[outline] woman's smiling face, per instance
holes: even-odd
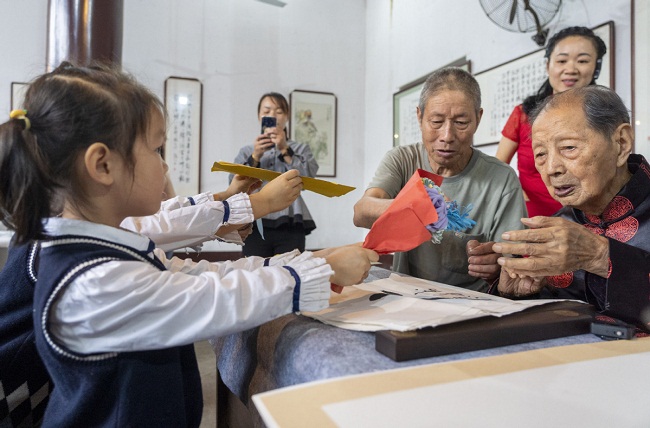
[[[597,52],[594,43],[591,39],[580,36],[569,36],[559,41],[552,51],[547,63],[547,71],[549,78],[549,82],[553,89],[553,93],[563,92],[569,89],[583,87],[589,85],[593,79],[596,66],[597,56]]]

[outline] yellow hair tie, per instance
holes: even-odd
[[[30,120],[26,117],[27,111],[23,109],[18,109],[16,110],[12,110],[10,114],[10,119],[16,119],[23,120],[25,125],[24,130],[29,130],[31,126],[31,124]]]

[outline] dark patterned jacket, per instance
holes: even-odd
[[[610,249],[610,267],[608,277],[604,278],[581,270],[547,278],[550,287],[543,291],[541,297],[548,298],[569,298],[585,300],[594,305],[600,314],[634,324],[646,330],[650,330],[650,166],[643,156],[633,153],[628,160],[628,167],[633,176],[620,192],[615,196],[600,216],[588,215],[579,210],[566,207],[560,210],[556,215],[585,226],[592,232],[609,239]]]

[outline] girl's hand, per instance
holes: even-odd
[[[330,278],[330,282],[340,286],[347,286],[361,283],[368,275],[372,262],[379,261],[379,256],[375,251],[355,245],[350,245],[333,249],[325,258],[335,272]]]
[[[252,233],[253,227],[253,223],[248,223],[237,230],[238,234],[239,234],[242,241],[245,241],[248,236]]]
[[[250,196],[253,214],[256,219],[264,216],[272,212],[279,211],[286,208],[292,204],[299,195],[303,187],[302,180],[298,171],[294,169],[286,172],[268,183],[257,193]]]
[[[262,181],[256,178],[243,176],[238,174],[236,174],[233,179],[228,188],[224,191],[213,195],[215,200],[219,200],[222,201],[236,194],[240,193],[244,193],[251,194],[255,190],[261,187]]]

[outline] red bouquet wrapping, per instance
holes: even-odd
[[[364,241],[363,247],[373,250],[380,254],[408,251],[432,239],[431,231],[427,230],[426,226],[436,222],[439,216],[425,189],[422,178],[427,178],[431,180],[439,187],[442,183],[444,177],[418,169],[402,189],[386,211],[375,221]],[[332,283],[331,289],[338,293],[342,292],[342,287]]]
[[[408,251],[431,239],[431,233],[425,226],[438,221],[438,215],[425,189],[422,178],[430,178],[438,187],[442,183],[443,177],[418,169],[402,189],[386,211],[376,220],[365,239],[363,247],[374,250],[380,254]]]

